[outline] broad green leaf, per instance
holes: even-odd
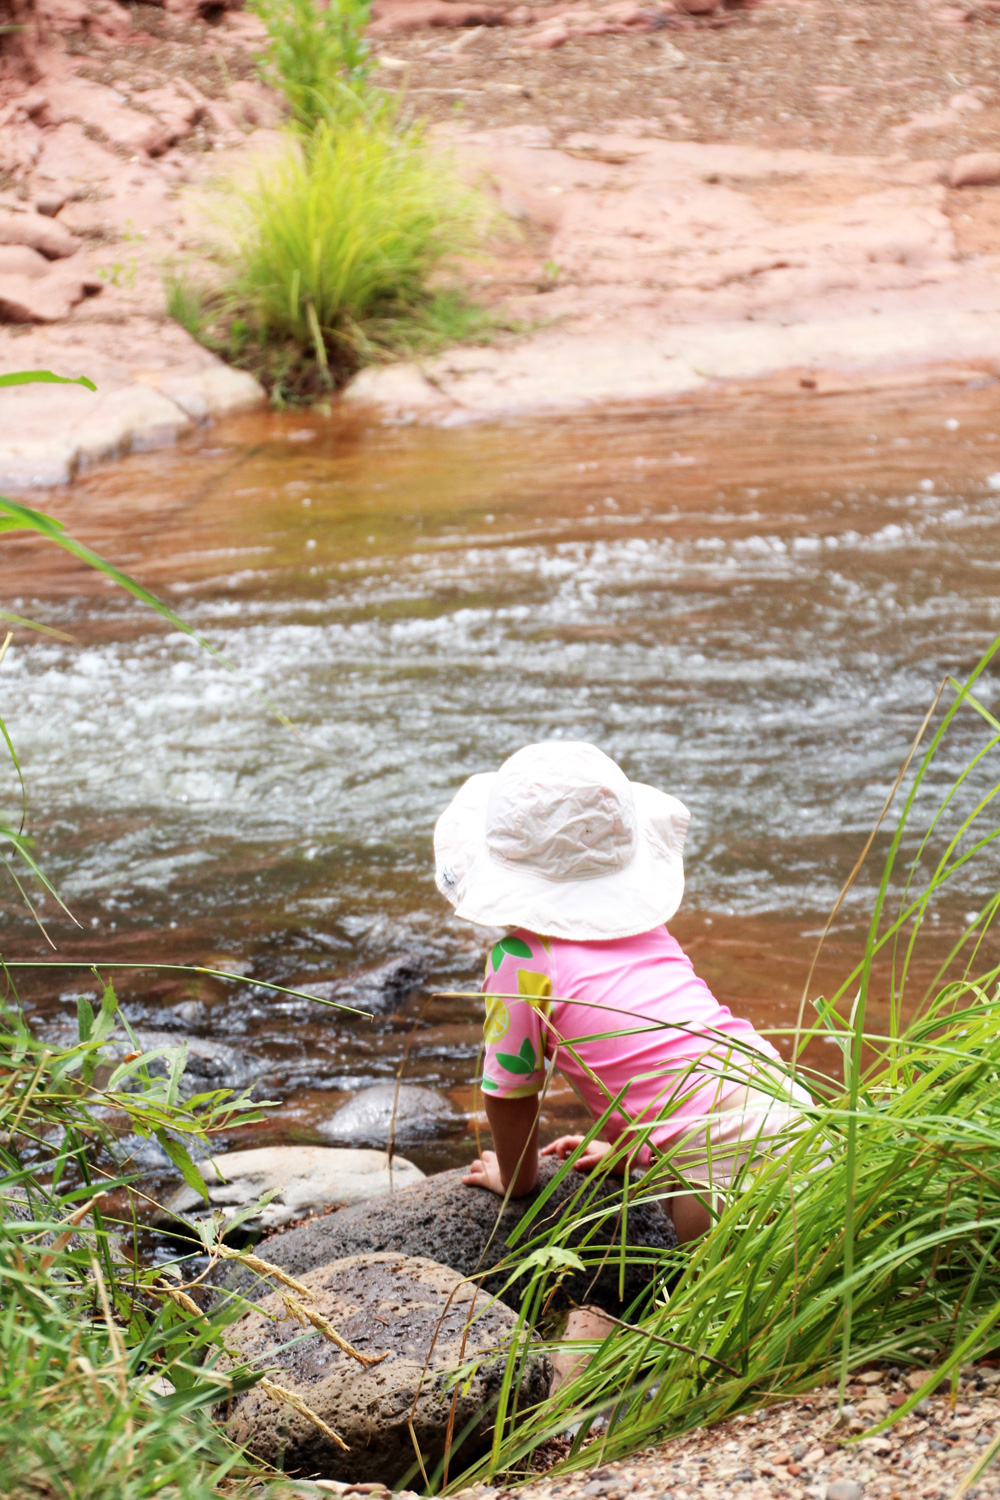
[[[101,1002],[100,1013],[93,1035],[95,1041],[102,1043],[108,1038],[114,1028],[117,1006],[117,999],[113,984],[109,981],[104,986]]]
[[[93,1009],[86,995],[78,995],[77,1002],[78,1034],[81,1042],[89,1042],[93,1031],[95,1018]]]
[[[94,392],[98,389],[88,377],[63,377],[46,370],[29,370],[0,375],[0,388],[39,383],[77,385]]]
[[[179,1170],[186,1184],[204,1198],[207,1205],[210,1201],[207,1184],[198,1171],[185,1146],[171,1136],[162,1128],[158,1128],[152,1133],[171,1161]]]

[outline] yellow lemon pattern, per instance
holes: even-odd
[[[510,1012],[505,1002],[497,996],[486,996],[486,1017],[484,1025],[484,1038],[487,1043],[494,1043],[502,1039],[510,1029]]]
[[[525,969],[517,969],[518,994],[528,999],[534,1007],[546,1012],[551,1008],[543,1002],[550,1000],[552,995],[552,983],[548,975]]]
[[[496,1097],[521,1098],[537,1094],[545,1081],[545,1028],[541,1018],[550,1012],[554,990],[553,981],[543,970],[546,966],[545,947],[530,938],[509,934],[495,945],[487,962],[484,986],[486,1010],[484,1033],[486,1047],[481,1087]],[[524,959],[539,967],[517,967]]]

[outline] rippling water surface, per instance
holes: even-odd
[[[43,911],[64,952],[111,959],[221,960],[238,972],[285,983],[344,980],[399,953],[417,956],[427,981],[375,1028],[233,985],[130,974],[121,984],[137,1018],[235,1042],[262,1060],[270,1093],[288,1106],[262,1133],[306,1140],[351,1089],[394,1074],[410,1037],[405,1076],[439,1085],[468,1107],[477,1051],[474,1003],[433,999],[433,991],[475,981],[484,936],[449,919],[433,887],[429,846],[434,818],[460,781],[535,738],[568,737],[596,740],[634,777],[672,790],[692,807],[687,896],[675,929],[722,996],[764,1024],[790,1024],[817,932],[875,819],[916,728],[945,671],[967,672],[1000,628],[1000,425],[995,387],[943,389],[910,401],[883,396],[679,406],[663,411],[432,431],[290,417],[243,419],[167,453],[135,457],[42,502],[77,534],[159,591],[297,725],[289,734],[241,682],[109,587],[26,541],[5,553],[3,593],[10,607],[72,632],[75,643],[19,638],[3,666],[3,710],[26,770],[40,858],[85,929],[81,937],[48,903]],[[849,897],[820,974],[828,982],[842,971],[871,895],[876,863]],[[25,996],[49,1016],[68,1011],[87,974],[25,980]],[[983,735],[968,714],[930,778],[937,791]],[[41,952],[33,927],[11,901],[4,914],[7,954]],[[964,878],[959,907],[974,908],[997,883],[989,857]],[[468,1150],[453,1138],[415,1153],[426,1165]],[[996,675],[987,676],[980,696],[997,709]],[[552,1118],[573,1117],[574,1103],[557,1095]]]

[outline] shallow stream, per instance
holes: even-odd
[[[346,981],[396,955],[411,954],[426,976],[399,1008],[371,1024],[233,983],[130,972],[119,986],[136,1020],[226,1042],[259,1063],[262,1091],[285,1104],[252,1138],[309,1141],[352,1091],[396,1075],[443,1089],[462,1113],[472,1106],[478,1039],[477,1004],[433,997],[477,982],[487,937],[452,920],[432,884],[432,822],[463,777],[544,736],[594,739],[634,777],[672,790],[692,807],[687,896],[673,928],[722,998],[764,1026],[791,1027],[820,926],[850,870],[944,672],[966,673],[1000,629],[1000,414],[995,383],[920,393],[682,403],[667,409],[437,430],[297,415],[238,419],[168,452],[133,457],[36,502],[170,601],[296,723],[286,731],[243,683],[102,581],[32,541],[3,542],[5,606],[71,632],[75,643],[20,637],[3,665],[2,710],[23,761],[40,859],[83,927],[76,932],[48,900],[42,911],[64,956],[210,963],[283,984]],[[816,989],[839,979],[856,946],[879,865],[876,858],[850,895],[823,954]],[[25,977],[24,999],[51,1021],[94,983],[86,972]],[[943,938],[996,887],[996,861],[985,860],[935,915]],[[5,955],[41,956],[38,934],[12,898],[4,906]],[[425,1168],[467,1158],[469,1126],[407,1151]],[[948,743],[930,782],[937,791],[982,735],[970,721]],[[580,1118],[572,1095],[553,1093],[548,1127]],[[981,695],[996,710],[997,675],[988,676]]]

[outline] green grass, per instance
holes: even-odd
[[[664,1256],[651,1294],[622,1315],[632,1326],[591,1347],[591,1364],[547,1402],[532,1411],[515,1411],[516,1357],[512,1359],[493,1450],[463,1482],[525,1473],[535,1447],[580,1425],[562,1469],[593,1465],[694,1427],[801,1392],[874,1364],[927,1368],[933,1379],[876,1429],[894,1423],[940,1383],[956,1389],[960,1368],[1000,1349],[1000,966],[995,925],[1000,892],[949,942],[930,918],[958,902],[972,862],[986,860],[995,876],[999,834],[994,809],[1000,790],[1000,723],[976,697],[976,682],[1000,650],[998,641],[965,685],[952,683],[929,726],[930,743],[914,766],[873,908],[864,953],[833,997],[813,999],[814,1024],[793,1030],[798,1051],[822,1037],[839,1064],[840,1077],[797,1067],[815,1099],[806,1127],[784,1153],[747,1172],[720,1203],[710,1233],[693,1247]],[[543,1199],[520,1227],[510,1263],[512,1272],[530,1256],[521,1322],[546,1327],[544,1309],[564,1257],[568,1226],[546,1227]],[[960,714],[981,729],[980,747],[940,797],[929,794]],[[633,1199],[664,1198],[680,1173],[667,1158],[632,1186]],[[937,964],[934,984],[911,994],[916,960]],[[866,1019],[876,1001],[884,1026]]]
[[[488,217],[483,201],[462,184],[448,162],[430,150],[420,125],[404,125],[386,111],[361,112],[337,125],[321,121],[307,142],[292,136],[279,160],[262,171],[251,189],[232,193],[231,240],[222,256],[222,278],[211,294],[179,279],[167,288],[170,314],[229,361],[254,371],[280,399],[312,398],[340,386],[359,365],[397,355],[431,352],[454,340],[487,337],[497,322],[447,280],[459,258],[473,251]]]
[[[333,122],[355,113],[360,100],[372,101],[377,94],[368,81],[370,67],[364,33],[370,14],[370,0],[331,0],[325,7],[312,0],[252,0],[250,8],[263,20],[269,36],[268,50],[260,64],[261,77],[285,97],[293,123],[309,136],[321,122]]]

